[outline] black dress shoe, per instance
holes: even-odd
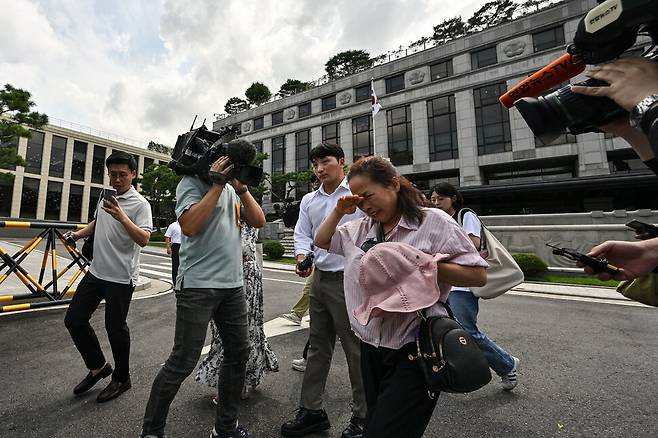
[[[111,365],[106,363],[104,367],[96,375],[92,375],[91,370],[88,374],[73,390],[73,393],[76,395],[82,394],[92,388],[97,382],[106,377],[112,374],[112,369]]]
[[[100,392],[97,398],[97,402],[100,403],[106,402],[112,400],[131,388],[131,382],[129,377],[125,382],[119,382],[112,380],[108,386]]]
[[[348,425],[346,429],[342,433],[341,438],[361,438],[364,436],[365,424],[365,419],[360,417],[352,416]]]
[[[324,409],[316,410],[311,410],[300,407],[297,411],[296,417],[292,420],[285,423],[281,426],[281,435],[288,437],[300,437],[317,431],[328,430],[330,427],[330,423]]]

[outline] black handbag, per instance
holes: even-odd
[[[409,360],[417,361],[421,369],[430,392],[437,392],[465,393],[474,391],[488,384],[491,379],[491,373],[488,362],[474,340],[454,318],[452,311],[447,304],[440,302],[448,311],[450,317],[428,317],[422,312],[418,312],[422,320],[416,338],[417,356],[409,355]]]

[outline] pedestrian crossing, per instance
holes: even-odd
[[[165,281],[171,282],[171,278],[172,272],[171,262],[164,262],[150,263],[140,262],[140,274],[150,278],[154,278]]]

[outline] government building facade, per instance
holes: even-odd
[[[309,149],[322,141],[336,142],[343,147],[348,165],[357,157],[374,153],[388,157],[398,170],[426,193],[438,182],[447,181],[459,187],[470,206],[485,215],[578,212],[601,210],[658,208],[658,197],[654,195],[658,179],[645,167],[624,140],[593,132],[577,136],[567,134],[545,146],[532,133],[516,109],[506,110],[498,101],[499,96],[564,53],[574,34],[580,18],[598,3],[594,0],[566,2],[502,25],[394,60],[357,74],[215,121],[213,128],[239,124],[242,136],[270,155],[263,168],[272,175],[309,169]],[[266,210],[284,197],[284,187],[275,187],[264,200]],[[370,91],[371,78],[382,109],[373,119],[371,114]],[[639,39],[632,51],[639,54],[648,41]],[[584,80],[579,75],[572,83]]]
[[[105,165],[105,158],[115,151],[122,151],[132,154],[138,162],[138,176],[153,163],[166,164],[171,160],[169,156],[126,143],[110,139],[102,133],[92,134],[84,132],[82,128],[66,123],[58,123],[53,120],[41,130],[33,130],[31,139],[20,138],[18,144],[18,154],[24,158],[27,165],[1,171],[12,174],[14,178],[0,178],[0,218],[19,218],[23,220],[46,220],[66,222],[86,223],[92,220],[94,212],[103,188],[110,187],[109,179]]]

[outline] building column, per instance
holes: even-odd
[[[20,209],[22,197],[23,178],[26,169],[22,166],[17,166],[16,169],[13,189],[11,210],[10,214],[12,218],[20,218]],[[28,138],[19,138],[17,151],[20,156],[24,158],[26,157],[27,144]]]
[[[74,147],[74,138],[67,138],[65,159],[64,164],[64,182],[62,188],[60,211],[60,221],[64,222],[67,220],[69,203],[69,197],[71,180],[72,162]]]
[[[271,138],[263,139],[263,153],[268,154],[269,158],[263,161],[262,165],[265,172],[269,174],[271,180],[272,174],[272,142]],[[272,197],[271,193],[263,196],[263,204],[271,204]],[[268,183],[269,188],[271,191],[271,184]]]
[[[85,158],[85,168],[83,184],[83,193],[81,218],[83,223],[85,222],[88,217],[89,213],[89,207],[91,184],[91,176],[93,160],[93,149],[94,147],[92,143],[87,143],[87,150]]]
[[[608,175],[610,173],[605,146],[604,136],[597,133],[585,133],[577,136],[578,160],[578,177],[592,176],[597,175]]]
[[[413,147],[413,164],[429,163],[429,139],[428,128],[427,105],[426,101],[411,103],[412,141]]]
[[[349,165],[353,164],[353,152],[352,129],[352,120],[350,119],[339,121],[340,146],[343,150],[345,154],[345,163]]]
[[[460,186],[467,186],[482,185],[482,180],[478,163],[478,155],[475,113],[473,93],[470,89],[455,93],[456,118],[459,156]]]
[[[53,133],[46,132],[44,140],[43,151],[41,166],[40,184],[39,189],[36,220],[44,220],[47,194],[48,188],[48,180],[50,160],[52,145],[52,141]]]

